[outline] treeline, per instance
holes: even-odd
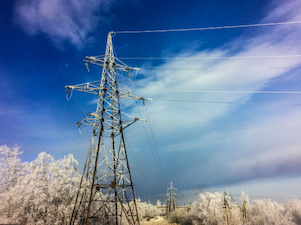
[[[247,194],[242,193],[241,200],[246,203],[245,207],[230,199],[228,199],[230,209],[233,217],[233,220],[228,209],[227,214],[229,224],[234,224],[233,221],[234,220],[237,225],[243,224],[254,225],[301,225],[301,200],[290,200],[282,204],[268,199],[262,199],[254,200],[251,205]],[[224,205],[224,195],[221,193],[212,193],[206,192],[200,194],[198,200],[193,203],[190,211],[186,217],[181,220],[181,225],[222,225],[226,224],[226,217]],[[245,208],[247,212],[244,212]]]
[[[52,156],[44,152],[40,153],[34,161],[30,162],[22,162],[20,158],[21,153],[20,147],[16,146],[11,148],[4,144],[0,149],[0,224],[11,224],[62,225],[67,223],[70,219],[74,205],[74,197],[78,191],[81,175],[77,170],[78,163],[71,154],[63,158],[56,161]],[[137,203],[140,219],[150,219],[160,214],[156,206],[137,199]]]
[[[71,154],[62,159],[56,160],[50,155],[44,152],[40,153],[38,157],[31,162],[22,162],[20,158],[21,152],[19,146],[10,147],[3,145],[0,150],[0,224],[48,224],[55,225],[65,224],[70,219],[74,205],[74,197],[77,191],[81,177],[80,173],[77,170],[78,163]],[[192,204],[188,213],[184,214],[173,212],[169,217],[170,222],[176,222],[182,225],[219,225],[226,224],[225,203],[227,199],[228,208],[226,207],[229,224],[234,224],[233,219],[237,225],[246,223],[250,225],[301,225],[301,204],[300,200],[291,200],[281,204],[267,199],[262,199],[254,200],[251,205],[247,194],[242,194],[241,199],[244,203],[244,207],[231,199],[227,198],[221,193],[212,193],[206,192],[200,194],[198,199]],[[162,215],[162,207],[160,209],[156,206],[137,199],[137,205],[140,219],[148,220]]]

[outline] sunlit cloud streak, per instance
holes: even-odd
[[[195,93],[194,90],[211,91],[256,91],[265,90],[285,78],[293,83],[297,80],[295,68],[301,65],[301,57],[278,57],[286,55],[299,55],[301,51],[301,25],[286,25],[252,29],[239,37],[219,48],[199,51],[185,49],[179,54],[167,60],[162,65],[154,67],[150,70],[147,64],[142,68],[141,73],[145,78],[136,81],[137,85],[136,91],[139,95],[153,98],[151,105],[147,107],[148,115],[144,114],[141,116],[148,117],[154,131],[157,143],[167,168],[170,160],[175,167],[167,173],[182,181],[182,185],[188,187],[192,181],[202,180],[208,185],[216,185],[239,182],[267,177],[288,176],[295,176],[301,173],[301,167],[296,165],[301,156],[298,147],[301,143],[296,136],[301,129],[300,112],[300,107],[287,107],[283,109],[275,96],[272,100],[277,105],[265,105],[257,109],[254,105],[242,104],[252,101],[254,94],[250,93]],[[272,5],[270,13],[259,22],[292,21],[300,20],[301,10],[301,2],[293,0],[288,2],[278,1]],[[238,102],[241,104],[199,104],[188,101],[203,101],[211,102]],[[237,121],[232,117],[241,111],[247,119],[243,121]],[[163,100],[182,100],[187,103],[162,101]],[[258,129],[255,127],[266,127],[268,131]],[[285,129],[285,127],[296,127],[296,130]],[[296,96],[291,101],[299,102]],[[175,58],[188,58],[181,60]],[[291,97],[282,97],[288,99]]]

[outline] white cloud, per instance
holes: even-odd
[[[65,40],[78,48],[82,48],[89,40],[90,34],[97,26],[100,20],[105,20],[100,14],[107,10],[114,0],[92,0],[88,1],[74,0],[26,0],[28,1],[18,0],[15,7],[15,15],[17,23],[21,25],[25,32],[30,35],[35,35],[41,33],[48,35],[50,39],[55,45],[60,47]]]
[[[301,127],[301,122],[296,115],[300,115],[300,108],[285,106],[287,100],[291,100],[296,103],[300,102],[297,95],[293,98],[283,97],[284,102],[277,102],[279,96],[269,97],[269,102],[273,101],[276,105],[216,104],[212,102],[232,102],[247,103],[257,97],[251,94],[241,93],[213,93],[175,92],[169,90],[180,90],[191,91],[195,90],[228,91],[257,91],[266,88],[278,86],[280,92],[284,85],[275,83],[283,77],[288,77],[294,85],[292,68],[301,65],[301,57],[279,57],[243,58],[251,56],[299,55],[301,50],[301,25],[278,26],[253,29],[253,35],[248,34],[238,38],[218,49],[196,52],[184,51],[174,58],[186,57],[191,59],[185,60],[172,59],[150,71],[146,69],[141,71],[147,79],[137,81],[139,86],[136,91],[141,96],[154,98],[154,102],[147,109],[158,147],[164,162],[173,161],[175,166],[170,174],[175,174],[174,179],[181,179],[183,185],[190,186],[192,181],[197,182],[202,180],[209,185],[225,182],[235,182],[263,177],[282,175],[296,175],[301,169],[295,166],[295,162],[301,157],[298,147],[301,144],[293,131],[283,128],[281,132],[272,126],[287,127]],[[283,5],[278,5],[263,21],[293,21],[298,19],[301,14],[301,7],[296,7],[300,1],[289,1],[290,8],[285,4],[282,12]],[[158,101],[167,99],[172,100],[197,101],[205,101],[213,103],[173,102]],[[193,60],[195,58],[223,57],[232,56],[238,58],[225,58]],[[266,131],[262,132],[251,127],[267,127]],[[191,123],[166,122],[166,120],[175,121],[190,121]],[[249,127],[250,129],[239,129],[239,127]],[[226,129],[233,127],[238,129]],[[202,70],[192,70],[198,68]]]
[[[150,72],[146,70],[142,71],[146,77],[152,77],[152,79],[145,79],[140,82],[140,87],[137,91],[140,95],[153,98],[155,100],[149,110],[152,112],[152,119],[158,118],[163,119],[174,119],[194,121],[210,122],[231,112],[233,106],[225,104],[224,105],[210,104],[206,105],[206,111],[203,104],[188,104],[184,106],[182,103],[175,104],[175,103],[155,101],[169,99],[218,101],[237,102],[247,102],[252,95],[243,93],[239,94],[225,94],[174,92],[168,90],[186,90],[191,91],[195,90],[228,91],[253,91],[260,90],[270,83],[273,79],[278,78],[288,73],[292,67],[296,67],[300,65],[301,61],[301,57],[244,58],[242,57],[260,56],[299,55],[301,48],[301,42],[300,38],[301,32],[300,25],[289,25],[287,26],[278,26],[262,29],[258,29],[256,36],[243,36],[226,45],[219,49],[191,53],[190,51],[182,53],[174,58],[187,56],[188,60],[170,60]],[[301,7],[288,10],[287,20],[294,18],[301,14]],[[223,57],[225,56],[232,56],[238,58],[225,58],[213,59],[193,60],[193,58]],[[278,6],[270,15],[276,14],[282,6]],[[195,68],[207,69],[205,70],[191,70]],[[173,70],[164,70],[167,68]],[[174,70],[176,68],[181,70]]]
[[[263,179],[251,182],[244,183],[237,185],[232,185],[224,187],[219,187],[213,188],[209,191],[219,191],[221,192],[226,191],[231,194],[239,194],[243,191],[250,196],[250,200],[261,198],[265,198],[280,202],[286,201],[293,198],[301,198],[300,192],[299,192],[298,188],[301,182],[301,177],[296,177],[292,178],[280,178],[276,180],[274,179]]]

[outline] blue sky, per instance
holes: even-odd
[[[138,95],[153,98],[152,102],[144,106],[131,101],[122,103],[125,111],[135,116],[149,119],[147,124],[137,123],[127,130],[127,138],[132,173],[137,195],[143,198],[162,196],[171,181],[181,192],[217,188],[237,191],[240,187],[256,195],[264,194],[260,187],[264,187],[276,196],[301,196],[298,192],[286,187],[294,187],[300,184],[301,160],[301,107],[300,94],[262,93],[263,91],[300,92],[300,69],[301,57],[279,57],[285,55],[301,55],[301,24],[183,32],[117,34],[112,38],[116,55],[130,66],[141,67],[140,71],[128,80],[126,76],[120,76],[119,82],[124,83]],[[93,0],[86,2],[74,0],[17,0],[13,1],[3,0],[0,9],[0,91],[0,115],[1,129],[0,144],[19,145],[24,152],[22,157],[26,162],[35,159],[40,152],[45,151],[58,159],[70,153],[74,155],[82,169],[89,144],[89,133],[86,127],[80,134],[75,123],[83,119],[85,114],[94,110],[95,97],[82,93],[73,93],[72,100],[67,102],[64,87],[68,84],[76,84],[99,79],[101,69],[93,66],[89,74],[82,61],[84,57],[104,54],[107,34],[110,31],[172,29],[297,21],[301,20],[301,4],[298,0],[252,1],[183,1]]]

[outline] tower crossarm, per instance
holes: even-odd
[[[119,97],[122,98],[127,99],[142,100],[144,102],[145,100],[152,101],[152,99],[150,98],[146,98],[137,96],[133,94],[129,91],[120,91],[119,93]]]
[[[117,58],[113,56],[110,56],[111,63],[112,62],[114,63],[110,64],[109,65],[108,57],[104,56],[90,56],[92,57],[87,56],[86,57],[84,60],[85,63],[90,63],[101,66],[106,67],[114,67],[115,70],[124,71],[122,72],[127,72],[129,77],[129,72],[132,70],[138,71],[140,69],[136,67],[130,67],[121,61]],[[87,67],[87,64],[86,65]]]
[[[88,82],[80,84],[74,85],[69,85],[65,86],[65,87],[67,94],[69,94],[69,90],[73,91],[74,90],[83,92],[93,94],[100,96],[102,95],[102,91],[104,91],[105,90],[101,82],[102,81],[94,81],[92,82]],[[115,91],[115,93],[118,92],[119,96],[119,98],[127,99],[142,100],[144,103],[146,100],[151,101],[153,100],[150,98],[146,98],[138,96],[134,94],[128,89],[128,90],[121,91],[123,90]]]
[[[150,98],[146,98],[135,95],[130,89],[119,83],[118,82],[119,87],[123,89],[120,89],[119,92],[119,97],[125,99],[127,99],[142,100],[144,103],[146,99],[148,101],[152,101],[152,99]]]
[[[69,85],[65,86],[65,88],[68,95],[69,93],[68,89],[69,90],[73,91],[74,90],[88,93],[98,95],[100,95],[102,90],[104,89],[102,84],[101,81],[92,81],[94,82],[90,82],[74,85]]]
[[[114,126],[105,119],[103,121],[103,135],[106,136],[111,136],[112,134],[111,132],[113,128],[115,130],[114,135],[114,136],[118,136],[120,133],[122,128],[123,131],[125,129],[137,121],[147,122],[147,120],[133,117],[130,117],[130,119],[121,121],[117,121]],[[98,135],[102,118],[101,118],[97,112],[93,112],[95,113],[88,113],[88,116],[80,122],[77,122],[77,126],[80,128],[81,125],[89,125],[93,127],[95,132],[94,131],[94,135]],[[125,114],[128,116],[130,115]]]

